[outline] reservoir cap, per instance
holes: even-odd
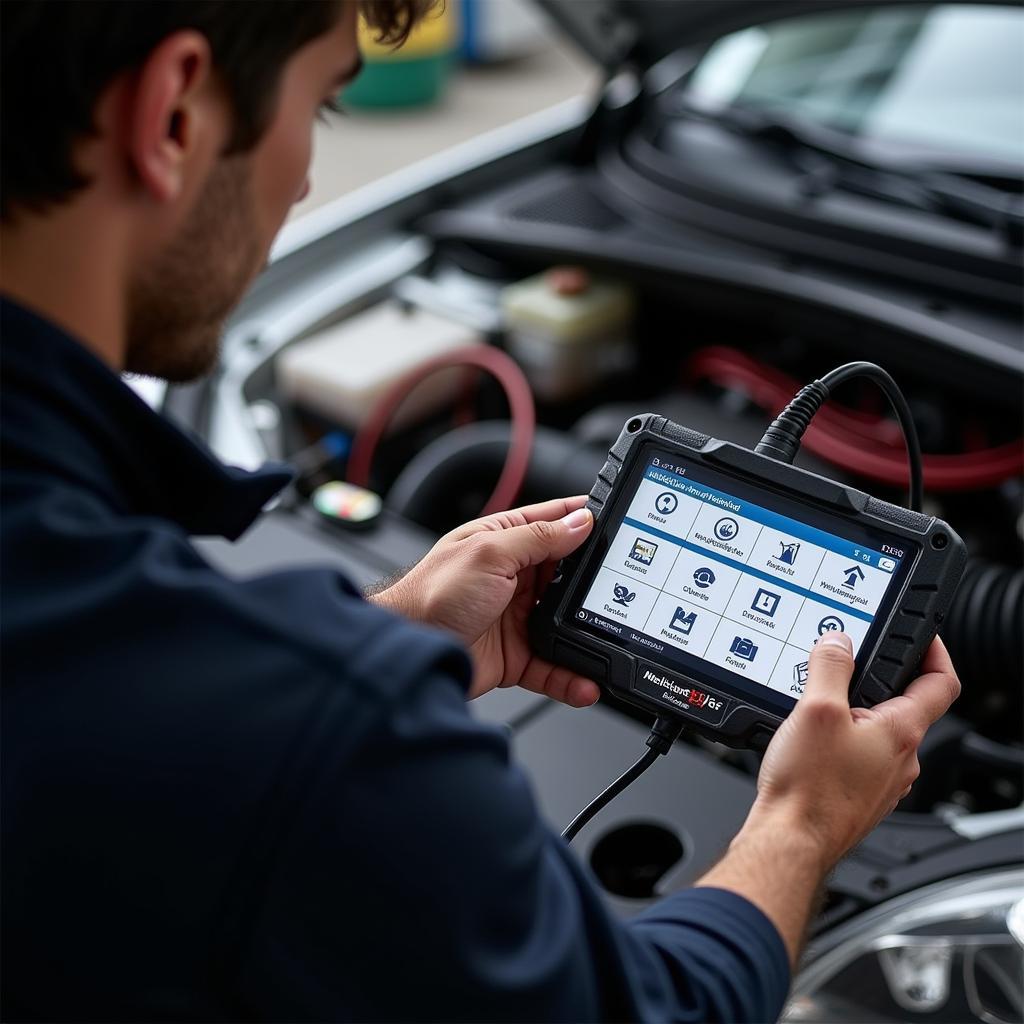
[[[380,496],[372,491],[343,481],[331,481],[317,487],[313,492],[311,498],[313,506],[324,518],[339,526],[351,528],[362,528],[370,525],[377,520],[382,510],[382,501]]]

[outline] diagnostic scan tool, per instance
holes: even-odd
[[[592,678],[608,691],[663,718],[674,715],[685,726],[732,746],[762,748],[803,694],[811,649],[829,631],[844,631],[852,640],[856,665],[849,698],[854,705],[869,706],[897,694],[907,685],[951,602],[966,561],[965,545],[944,521],[891,504],[788,464],[814,408],[799,425],[795,440],[786,433],[788,420],[781,415],[755,452],[699,433],[649,413],[628,420],[588,498],[596,526],[585,546],[563,561],[531,620],[531,643],[540,655]]]

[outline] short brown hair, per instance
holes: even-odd
[[[104,88],[121,72],[141,65],[163,38],[184,28],[196,29],[208,38],[215,67],[227,89],[236,123],[229,151],[244,151],[256,144],[270,120],[283,67],[294,52],[333,26],[344,0],[112,0],[3,0],[0,10],[0,218],[8,219],[14,206],[41,207],[65,199],[89,182],[72,166],[73,143],[94,130],[93,109]],[[359,0],[364,18],[380,42],[399,46],[436,0]]]
[[[406,41],[411,30],[432,8],[438,4],[438,0],[360,0],[361,11],[368,26],[377,32],[377,42],[399,46]]]

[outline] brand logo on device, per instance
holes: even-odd
[[[706,692],[688,687],[681,687],[670,679],[646,668],[642,676],[643,680],[660,687],[694,709],[715,712],[721,711],[725,705],[724,700],[713,696]]]

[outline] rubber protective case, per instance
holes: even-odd
[[[532,650],[548,660],[584,674],[618,696],[657,715],[674,714],[684,719],[689,728],[731,746],[763,749],[786,715],[758,705],[755,697],[742,698],[718,689],[718,684],[658,663],[657,659],[633,653],[578,628],[567,604],[597,556],[620,487],[626,486],[642,450],[651,444],[676,452],[687,461],[740,478],[749,486],[764,485],[766,494],[782,494],[807,506],[908,541],[918,552],[902,590],[876,635],[879,639],[851,681],[850,704],[868,707],[901,692],[908,684],[944,618],[963,573],[967,555],[964,543],[944,521],[897,506],[791,465],[787,465],[648,413],[632,417],[623,428],[594,484],[587,503],[596,520],[589,541],[562,562],[529,621]]]

